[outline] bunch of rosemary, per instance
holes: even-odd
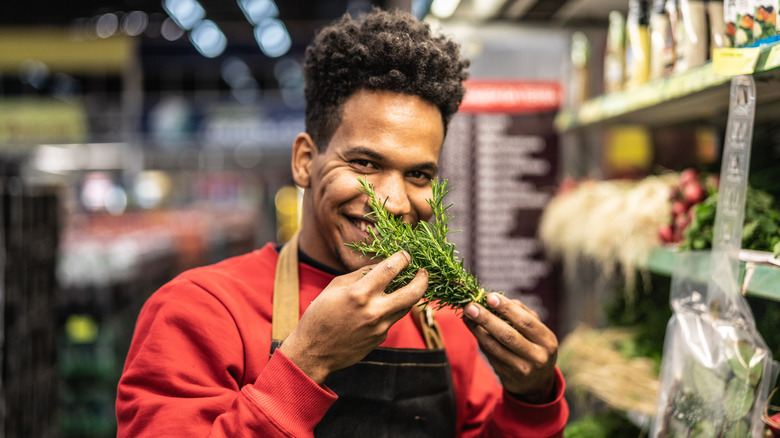
[[[447,180],[432,179],[433,198],[427,201],[433,210],[433,219],[430,223],[421,221],[414,227],[400,218],[389,213],[385,207],[387,200],[379,200],[372,186],[363,178],[357,178],[361,185],[360,191],[369,196],[371,211],[364,216],[373,221],[373,225],[368,229],[369,236],[365,240],[346,245],[373,258],[386,258],[403,249],[411,255],[410,263],[385,289],[389,293],[409,283],[420,268],[429,272],[429,285],[424,297],[424,307],[432,303],[437,309],[447,306],[460,311],[469,303],[476,302],[489,309],[486,303],[487,293],[476,277],[465,269],[462,261],[458,260],[454,244],[447,241],[449,217],[446,212],[451,205],[444,205],[444,197],[449,192],[446,188]]]

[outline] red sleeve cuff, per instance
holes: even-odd
[[[319,385],[311,379],[281,352],[278,348],[271,357],[253,385],[247,385],[241,391],[254,402],[268,419],[274,422],[279,427],[288,431],[294,436],[311,436],[314,429],[337,398],[336,394],[326,387]]]
[[[556,366],[555,384],[556,392],[555,399],[549,403],[539,404],[532,404],[519,401],[504,390],[501,404],[495,414],[500,424],[515,424],[514,429],[519,436],[528,437],[560,437],[568,419],[569,409],[564,397],[565,387],[565,382],[560,371]]]

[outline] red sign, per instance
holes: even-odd
[[[557,82],[531,82],[509,81],[465,81],[466,93],[459,110],[466,112],[487,112],[520,113],[537,112],[555,110],[560,107],[562,98],[561,85]]]

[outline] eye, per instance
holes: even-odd
[[[413,170],[408,173],[409,178],[423,183],[427,183],[432,179],[432,175],[426,172],[418,170]]]
[[[361,159],[354,159],[350,161],[350,163],[354,168],[362,170],[372,169],[376,169],[377,167],[375,163],[369,160]]]

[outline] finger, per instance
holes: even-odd
[[[485,308],[475,303],[471,303],[466,306],[464,314],[471,324],[467,324],[478,339],[488,345],[498,342],[504,347],[519,354],[527,350],[533,346],[533,343],[519,332],[506,321],[502,320],[497,316],[492,314]]]
[[[512,302],[520,306],[525,310],[535,317],[537,319],[541,320],[541,319],[538,315],[538,313],[529,307],[525,305],[522,301],[514,299],[513,298]]]
[[[524,305],[518,305],[516,301],[511,300],[499,294],[492,293],[488,296],[487,303],[497,315],[501,316],[513,326],[516,330],[533,343],[541,345],[550,345],[555,342],[556,338],[550,329],[539,320],[538,316]]]
[[[408,253],[402,250],[397,252],[376,265],[365,275],[361,281],[367,282],[372,289],[378,288],[383,291],[388,284],[405,268],[407,267],[410,261],[410,257]]]
[[[466,325],[478,341],[481,349],[485,352],[487,357],[494,368],[505,367],[510,370],[520,371],[521,374],[528,374],[532,369],[544,366],[549,357],[549,353],[546,348],[533,343],[509,327],[509,331],[502,331],[498,334],[488,330],[483,326],[476,324],[472,321],[468,321]],[[483,307],[482,311],[487,312]]]
[[[469,320],[466,325],[478,341],[481,349],[486,353],[486,356],[494,367],[498,367],[500,363],[508,363],[519,356],[508,349],[505,345],[500,342],[482,327]]]
[[[398,289],[391,294],[386,294],[385,298],[390,304],[390,308],[397,313],[395,315],[399,319],[405,315],[409,310],[413,306],[421,300],[428,286],[429,275],[428,270],[420,269],[412,280],[408,284],[403,287]]]

